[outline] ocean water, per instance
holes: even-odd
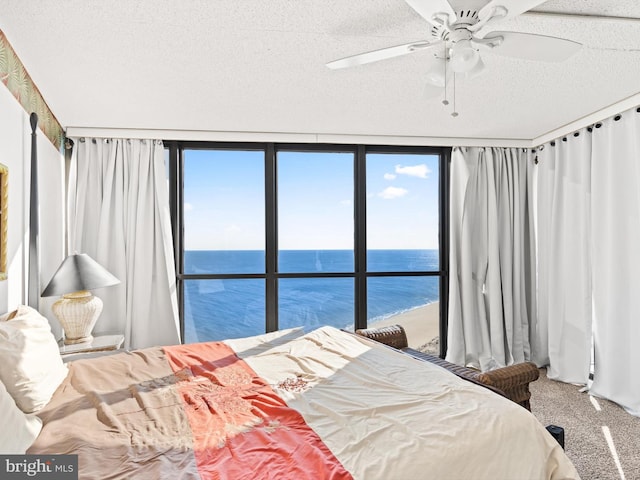
[[[265,332],[265,279],[226,279],[186,280],[184,290],[185,343],[216,340],[261,334]],[[322,325],[330,325],[340,328],[354,328],[354,278],[282,278],[278,282],[279,329],[302,326],[309,330]],[[368,324],[439,300],[439,277],[382,276],[369,278],[367,282],[368,298]],[[264,273],[264,251],[185,251],[185,274],[197,274]],[[280,273],[326,272],[335,273],[354,272],[353,252],[344,250],[290,250],[281,252],[278,260]],[[392,272],[438,271],[438,250],[369,250],[368,255],[368,271],[373,272]]]

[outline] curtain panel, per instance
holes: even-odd
[[[547,340],[548,358],[538,357],[539,364],[549,364],[548,377],[567,382],[590,385],[590,393],[616,402],[633,415],[640,416],[640,382],[636,381],[640,373],[640,296],[637,291],[636,269],[640,262],[640,182],[640,108],[636,108],[541,147],[538,184],[538,264],[539,326]],[[589,372],[593,372],[593,383],[589,381]]]
[[[547,374],[549,378],[571,383],[584,384],[588,382],[590,368],[592,316],[591,284],[591,137],[586,129],[577,134],[544,146],[538,152],[536,201],[537,237],[538,299],[538,316],[535,330],[539,347],[533,359],[539,366],[548,365]]]
[[[175,273],[164,149],[161,141],[150,140],[102,139],[76,139],[70,166],[68,205],[68,234],[69,252],[87,253],[111,272],[122,282],[117,286],[96,290],[104,303],[103,313],[96,326],[96,332],[125,333],[125,348],[142,348],[150,346],[175,344],[180,342]]]
[[[536,315],[534,228],[531,204],[533,181],[531,152],[523,149],[479,148],[455,148],[452,152],[450,198],[450,269],[448,343],[447,360],[462,365],[471,365],[484,371],[529,360],[531,356],[531,321]]]
[[[591,226],[592,248],[594,328],[593,333],[595,355],[594,380],[590,390],[592,394],[609,399],[621,405],[631,414],[640,417],[640,304],[640,296],[638,275],[640,266],[640,156],[640,108],[636,108],[602,122],[601,127],[593,130],[592,177],[592,222]]]

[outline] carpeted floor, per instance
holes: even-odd
[[[576,467],[583,480],[640,480],[640,419],[629,414],[618,405],[607,400],[592,397],[587,393],[581,393],[579,386],[554,381],[547,378],[545,369],[541,369],[540,379],[530,385],[532,396],[531,401],[532,413],[546,426],[551,424],[563,427],[565,432],[565,451]],[[615,453],[618,457],[620,463],[616,465]]]

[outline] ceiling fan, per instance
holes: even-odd
[[[558,62],[566,60],[581,48],[581,44],[567,39],[520,32],[494,31],[493,27],[501,21],[517,16],[542,3],[546,0],[492,0],[488,1],[464,0],[454,3],[467,4],[468,8],[459,7],[461,11],[457,12],[447,0],[405,0],[418,14],[431,24],[430,39],[417,41],[350,56],[327,63],[326,66],[332,69],[351,67],[422,51],[431,51],[431,55],[426,77],[427,87],[427,95],[438,95],[452,77],[474,78],[485,69],[480,52],[512,57],[549,62]],[[485,4],[477,10],[477,3]]]

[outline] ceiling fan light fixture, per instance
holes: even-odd
[[[464,78],[469,80],[475,78],[481,74],[485,69],[485,65],[481,58],[478,58],[478,60],[473,68],[464,74]]]
[[[451,56],[451,67],[454,72],[459,73],[467,73],[474,69],[480,58],[478,51],[474,48],[469,40],[460,40],[452,47]]]
[[[445,58],[436,58],[435,62],[434,62],[426,73],[425,79],[427,83],[433,86],[437,87],[444,88],[446,83],[446,72],[447,66]]]

